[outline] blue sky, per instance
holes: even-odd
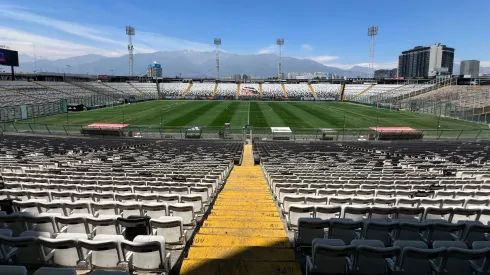
[[[32,56],[35,43],[37,55],[47,59],[56,59],[92,53],[110,56],[119,56],[127,53],[127,39],[124,28],[128,24],[135,27],[137,33],[134,38],[135,52],[151,52],[165,50],[184,50],[209,51],[214,49],[213,37],[222,37],[222,49],[228,52],[242,54],[277,53],[275,39],[282,36],[285,40],[284,55],[302,58],[310,58],[324,64],[345,68],[357,65],[364,65],[368,62],[369,50],[368,25],[379,25],[379,34],[376,38],[376,68],[395,67],[400,52],[417,45],[428,45],[439,42],[456,48],[456,60],[477,59],[482,60],[482,66],[490,66],[490,37],[487,30],[490,5],[490,0],[472,0],[469,6],[468,1],[454,0],[369,1],[357,0],[307,0],[299,1],[281,0],[234,0],[184,0],[178,1],[158,0],[135,1],[117,0],[44,0],[2,0],[0,4],[0,43]]]

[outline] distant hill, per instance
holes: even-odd
[[[173,77],[179,75],[186,77],[215,77],[216,66],[215,57],[215,52],[201,52],[185,50],[186,51],[171,51],[142,54],[134,54],[134,66],[136,75],[145,75],[148,64],[154,61],[160,62],[163,67],[164,75]],[[98,55],[86,55],[53,61],[52,60],[37,60],[36,67],[32,60],[21,58],[20,70],[28,72],[36,71],[64,72],[68,70],[66,65],[70,65],[70,72],[82,74],[104,74],[127,75],[129,70],[128,65],[128,56],[114,57],[106,57]],[[277,76],[278,56],[272,54],[242,55],[227,53],[220,53],[220,76],[224,77],[237,74],[245,74],[253,76],[261,76],[270,77]],[[326,72],[348,77],[367,76],[364,71],[346,70],[326,66],[312,60],[289,57],[283,57],[283,71],[286,75],[289,72]]]

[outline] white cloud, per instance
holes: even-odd
[[[278,51],[278,46],[276,45],[272,45],[272,44],[268,46],[259,50],[258,53],[259,54],[264,54],[277,53]]]
[[[339,59],[339,57],[338,56],[334,56],[324,55],[322,56],[314,56],[306,58],[306,59],[310,59],[323,64],[331,61]]]
[[[65,33],[83,38],[85,40],[98,42],[95,47],[72,42],[67,39],[35,35],[36,29],[32,28],[27,31],[23,31],[5,27],[10,32],[0,32],[0,40],[4,40],[6,44],[15,45],[19,51],[23,51],[32,52],[32,45],[35,44],[38,51],[44,51],[46,56],[49,52],[50,59],[56,59],[74,56],[78,56],[89,53],[101,54],[107,56],[111,56],[127,54],[127,38],[123,29],[105,26],[87,26],[75,23],[51,18],[28,12],[19,7],[13,6],[0,5],[0,18],[5,18],[34,24],[38,27],[56,30],[52,33],[58,37],[63,37],[63,33]],[[139,31],[133,40],[134,50],[135,53],[150,53],[162,50],[181,50],[210,51],[215,49],[212,45],[143,31]],[[60,55],[53,51],[52,48],[62,48],[57,44],[50,48],[48,41],[58,41],[67,48],[60,49]],[[74,48],[80,49],[81,48],[86,49],[77,53]],[[18,33],[25,33],[25,37],[19,36]],[[93,52],[87,51],[94,48]],[[12,36],[16,36],[15,40]]]
[[[106,56],[119,56],[127,53],[123,49],[119,50],[108,50],[96,47],[74,43],[67,41],[38,35],[6,27],[0,27],[0,43],[4,44],[15,50],[32,56],[34,52],[34,44],[37,56],[41,56],[45,59],[49,59],[51,60],[91,54],[98,54]]]
[[[301,47],[302,50],[307,51],[312,51],[313,49],[312,45],[308,44],[302,44]]]
[[[14,9],[4,9],[0,15],[0,16],[31,23],[53,28],[63,32],[78,36],[100,42],[106,43],[110,43],[122,46],[127,45],[122,41],[115,40],[106,37],[101,29],[88,27],[73,23],[50,18],[48,17],[42,16],[27,12]]]

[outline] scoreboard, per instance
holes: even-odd
[[[19,67],[19,62],[18,53],[17,51],[7,50],[9,49],[0,48],[0,65],[9,66]]]

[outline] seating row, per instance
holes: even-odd
[[[97,235],[91,240],[87,240],[87,235],[71,233],[60,234],[52,240],[47,233],[41,232],[25,231],[18,237],[12,237],[0,234],[1,258],[4,263],[12,263],[30,266],[39,266],[48,265],[92,270],[101,269],[117,269],[131,272],[138,271],[156,271],[169,273],[170,254],[165,251],[165,240],[163,236],[137,235],[132,241],[126,240],[120,235],[109,235],[103,234]]]
[[[473,249],[469,249],[464,243],[456,241],[436,241],[430,250],[424,242],[416,241],[396,241],[393,247],[385,247],[380,240],[354,240],[347,246],[342,240],[334,239],[329,240],[321,239],[313,239],[312,255],[307,257],[305,274],[396,274],[405,275],[436,274],[458,275],[465,274],[488,274],[489,270],[488,263],[490,259],[490,241],[474,242]]]
[[[303,205],[293,204],[285,211],[287,224],[289,229],[295,229],[298,225],[300,219],[314,217],[323,219],[340,218],[351,219],[355,221],[360,221],[364,219],[379,219],[388,221],[402,219],[407,219],[420,222],[421,221],[432,220],[456,223],[460,221],[479,221],[486,224],[490,221],[490,208],[474,208],[470,209],[459,207],[452,208],[448,207],[444,208],[432,207],[425,208],[421,207],[390,207],[374,206],[370,207],[354,206],[333,206],[311,205]]]

